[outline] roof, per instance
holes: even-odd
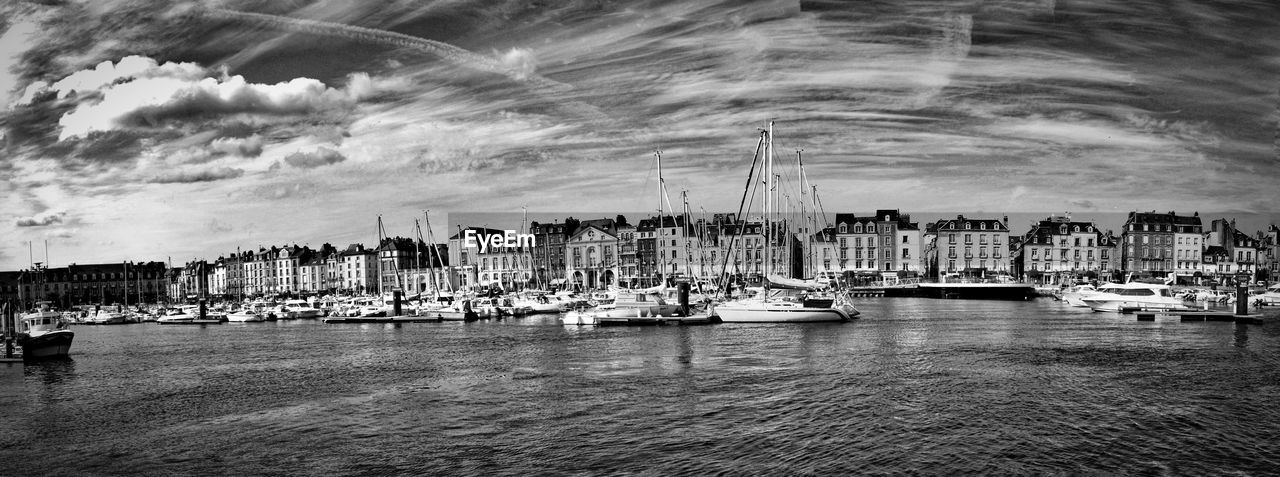
[[[938,231],[963,231],[967,230],[978,231],[1008,231],[1003,220],[982,218],[981,219],[967,218],[962,215],[958,215],[956,219],[943,219],[933,223]]]

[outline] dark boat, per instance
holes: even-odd
[[[50,309],[48,302],[39,302],[37,310],[21,315],[18,326],[17,343],[22,349],[24,359],[64,358],[68,356],[70,347],[74,337],[74,332],[70,330],[70,325],[63,317],[61,313]]]

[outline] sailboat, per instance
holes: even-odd
[[[763,171],[765,188],[763,205],[765,221],[764,225],[766,236],[765,281],[763,290],[755,295],[737,300],[712,305],[711,313],[726,323],[834,322],[849,321],[859,314],[846,293],[831,290],[826,284],[813,281],[786,278],[774,272],[774,254],[776,225],[772,220],[775,204],[771,196],[774,189],[773,160],[773,123],[770,121],[769,129],[761,133],[764,152]],[[753,172],[761,154],[756,154],[752,167]],[[752,189],[748,185],[743,202]],[[747,184],[755,183],[750,176]]]

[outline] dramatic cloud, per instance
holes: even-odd
[[[143,256],[162,242],[194,257],[252,242],[363,240],[359,227],[342,230],[304,214],[279,215],[279,201],[306,202],[347,223],[357,223],[371,211],[417,217],[423,207],[562,210],[569,204],[606,211],[652,209],[656,177],[652,150],[663,149],[663,178],[672,192],[687,190],[691,208],[734,210],[762,128],[775,120],[774,151],[789,200],[796,200],[794,150],[804,149],[805,168],[827,212],[894,207],[908,212],[967,211],[1273,210],[1279,201],[1280,101],[1280,3],[1260,0],[1206,3],[1189,0],[780,1],[580,2],[199,2],[176,6],[163,0],[126,0],[105,2],[0,2],[0,82],[6,94],[0,108],[0,201],[15,217],[57,207],[76,211],[77,223],[31,230],[6,221],[0,235],[32,240],[41,232],[79,227],[78,237],[107,235],[125,245],[124,227],[147,228],[152,242],[130,247]],[[235,213],[235,229],[206,244],[187,239],[190,230],[219,229],[211,219]],[[116,221],[113,211],[124,199],[147,213]],[[169,184],[196,181],[201,194],[177,194]],[[105,251],[67,249],[88,261]]]
[[[223,166],[216,167],[200,167],[182,168],[163,172],[151,180],[151,182],[163,184],[174,183],[184,183],[207,182],[238,178],[244,174],[244,170],[240,169]]]
[[[338,163],[346,160],[345,156],[338,152],[327,148],[321,148],[310,152],[296,152],[285,157],[284,161],[288,164],[294,167],[309,169]]]
[[[247,157],[256,157],[262,153],[263,149],[263,141],[261,136],[255,134],[245,138],[221,138],[213,140],[210,144],[210,148],[218,152]]]
[[[46,211],[32,216],[19,218],[16,222],[17,227],[42,227],[62,223],[63,219],[66,215],[66,211]]]

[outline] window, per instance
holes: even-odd
[[[949,234],[949,243],[953,243],[952,244],[956,243],[956,234],[952,233],[953,234]]]
[[[839,223],[839,228],[838,233],[847,233],[847,226],[845,223],[841,223],[840,225]]]
[[[909,237],[910,236],[904,235],[902,237],[902,243],[905,244],[909,243]]]

